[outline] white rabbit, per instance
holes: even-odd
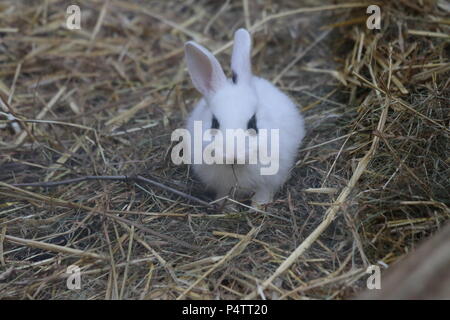
[[[231,193],[239,197],[253,194],[252,201],[254,205],[260,205],[272,202],[275,193],[287,179],[290,170],[294,163],[299,146],[305,134],[303,118],[295,105],[287,96],[268,81],[253,75],[251,69],[251,37],[246,29],[238,29],[235,34],[231,65],[233,75],[231,79],[227,79],[219,63],[212,53],[197,43],[190,41],[185,44],[185,56],[189,73],[194,86],[204,96],[196,105],[187,121],[187,129],[190,133],[192,147],[194,138],[194,121],[202,121],[202,134],[209,129],[216,129],[226,137],[225,129],[244,129],[249,139],[256,139],[262,129],[279,129],[279,143],[270,142],[268,148],[269,154],[279,147],[278,172],[271,175],[261,175],[261,169],[264,165],[259,161],[255,164],[239,164],[238,159],[243,152],[246,156],[259,151],[246,146],[246,150],[237,150],[237,156],[231,155],[234,164],[193,164],[194,172],[206,186],[216,192],[216,197],[221,198]],[[202,141],[202,148],[209,144],[209,141]],[[224,158],[230,160],[228,155],[224,150]]]

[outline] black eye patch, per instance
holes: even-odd
[[[212,120],[211,129],[219,129],[220,126],[218,121],[216,117],[213,114]]]
[[[232,81],[235,85],[237,82],[237,75],[233,70],[232,72]]]
[[[257,133],[258,131],[256,118],[256,114],[254,114],[250,119],[247,124],[247,130],[252,129],[256,131]]]

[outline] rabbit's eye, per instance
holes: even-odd
[[[212,120],[211,129],[219,129],[219,125],[220,126],[218,121],[216,117],[213,114]]]
[[[257,132],[258,132],[256,117],[256,114],[254,114],[250,120],[248,122],[247,126],[247,130],[253,129],[254,130]]]
[[[232,72],[232,81],[235,85],[237,82],[237,75],[233,70]]]

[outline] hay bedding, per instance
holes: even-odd
[[[380,261],[388,265],[415,248],[417,242],[433,233],[449,218],[449,31],[448,8],[443,1],[403,1],[382,3],[382,31],[369,31],[365,26],[367,4],[296,1],[79,1],[82,12],[82,30],[70,31],[62,26],[68,1],[10,1],[0,2],[0,116],[0,299],[239,299],[243,298],[334,299],[349,298],[366,286],[365,268]],[[210,200],[186,166],[174,166],[170,160],[170,133],[180,126],[198,96],[186,75],[182,54],[182,43],[192,38],[217,51],[222,65],[228,65],[232,32],[243,25],[254,31],[253,66],[256,73],[273,81],[292,96],[304,113],[309,130],[291,177],[266,212],[252,212],[240,204],[220,211],[197,202]],[[164,188],[138,180],[87,180],[53,186],[13,186],[19,183],[51,182],[97,175],[143,177],[162,184]],[[67,290],[65,269],[73,263],[82,269],[82,290]]]

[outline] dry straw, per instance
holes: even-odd
[[[369,30],[366,26],[368,3],[303,0],[263,1],[230,0],[225,2],[207,1],[79,1],[82,13],[81,30],[66,29],[66,1],[27,1],[5,0],[0,2],[0,298],[46,299],[346,299],[365,289],[366,269],[369,264],[389,265],[414,249],[420,241],[435,233],[450,217],[450,148],[449,137],[450,73],[448,8],[443,1],[379,1],[382,13],[381,30]],[[305,116],[308,132],[290,179],[269,207],[253,210],[247,203],[229,199],[229,206],[220,207],[204,190],[186,166],[175,166],[170,160],[170,133],[182,125],[198,96],[187,76],[183,56],[183,43],[193,39],[212,49],[224,65],[229,61],[233,32],[240,27],[247,27],[253,34],[253,71],[273,81],[296,101]],[[76,264],[82,271],[82,291],[66,289],[67,267]]]

